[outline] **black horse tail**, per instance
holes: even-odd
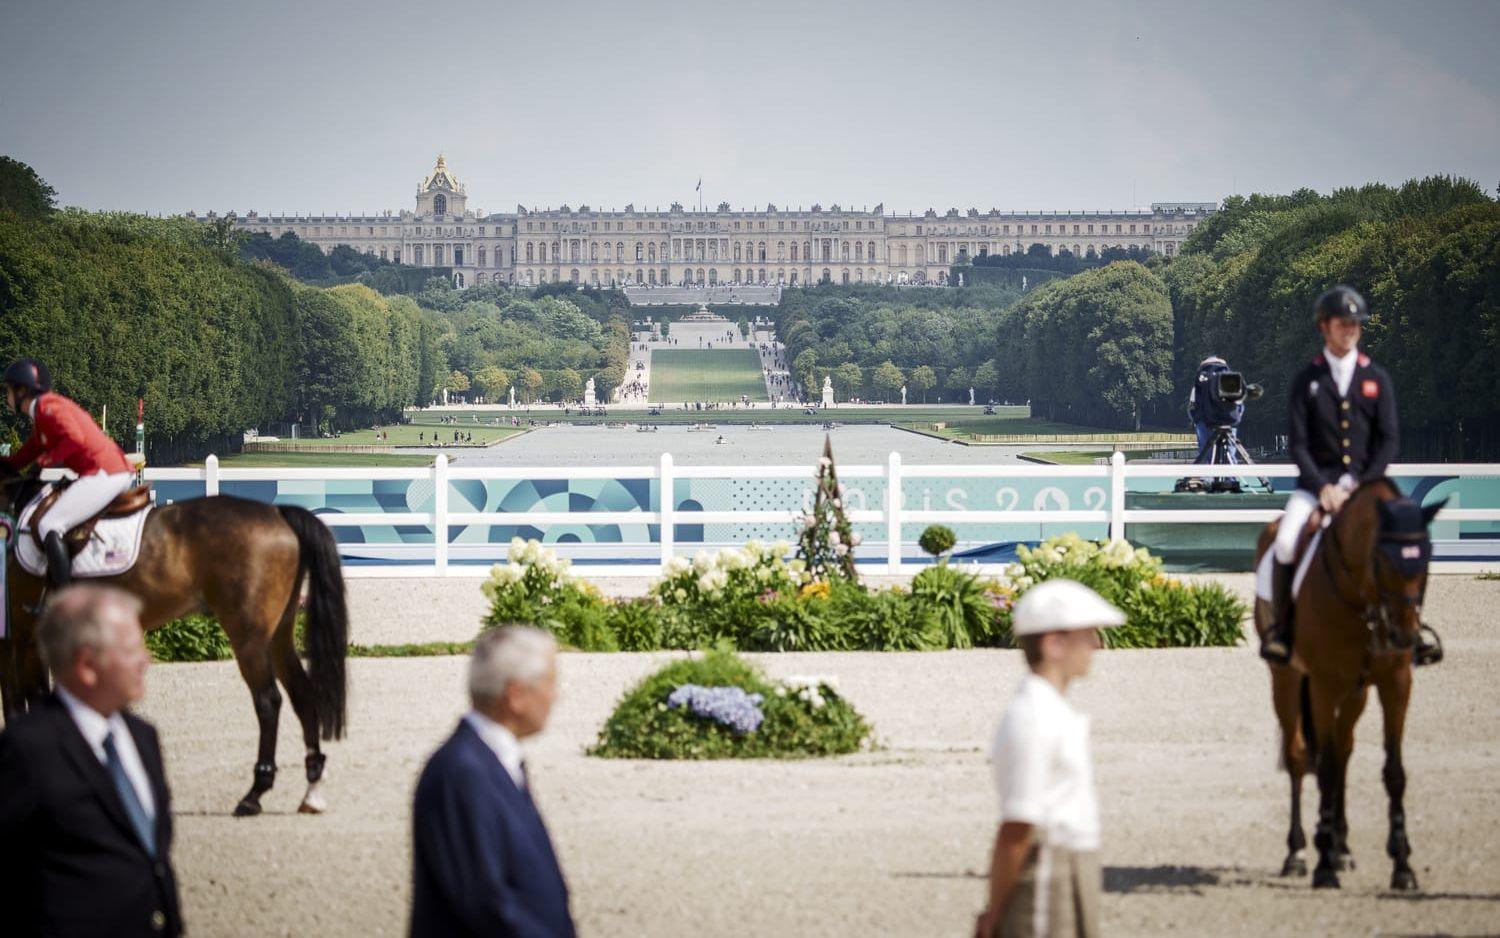
[[[1314,730],[1309,678],[1305,675],[1300,678],[1299,692],[1301,721],[1301,730],[1307,755],[1306,764],[1308,772],[1316,772],[1317,760],[1317,738]]]
[[[309,580],[308,617],[305,642],[315,710],[323,740],[329,740],[344,736],[346,716],[346,661],[348,640],[348,618],[343,577],[335,538],[325,525],[311,512],[299,506],[283,505],[277,508],[297,537],[300,550],[300,573],[306,573]]]

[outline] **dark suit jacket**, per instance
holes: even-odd
[[[473,936],[573,936],[574,929],[568,907],[568,892],[544,825],[529,795],[517,787],[494,753],[465,721],[429,761],[417,785],[414,810],[414,883],[410,934],[415,938]]]
[[[169,857],[172,834],[170,801],[157,734],[150,724],[126,713],[124,717],[152,787],[156,810],[157,858],[151,856],[135,834],[113,782],[55,693],[0,732],[0,931],[13,936],[172,936],[182,932],[177,888]]]
[[[1289,394],[1289,455],[1299,468],[1298,487],[1316,493],[1326,484],[1336,483],[1346,471],[1360,482],[1382,478],[1398,452],[1399,434],[1394,386],[1386,371],[1359,352],[1347,397],[1341,397],[1328,362],[1321,352],[1295,379]]]

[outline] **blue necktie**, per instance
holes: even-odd
[[[153,820],[142,804],[136,791],[125,771],[115,743],[113,730],[106,737],[103,744],[106,757],[105,764],[123,804],[127,815],[141,842],[151,856],[155,857],[156,849]]]

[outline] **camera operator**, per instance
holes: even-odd
[[[1200,362],[1194,387],[1190,393],[1188,411],[1196,433],[1200,462],[1204,462],[1205,450],[1216,429],[1225,428],[1232,443],[1226,449],[1230,465],[1237,463],[1237,427],[1243,418],[1244,410],[1243,396],[1234,401],[1225,401],[1219,393],[1221,375],[1232,374],[1225,360],[1217,356],[1211,356]],[[1207,461],[1212,462],[1211,453]]]

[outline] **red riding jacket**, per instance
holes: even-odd
[[[57,393],[47,392],[37,397],[33,410],[33,431],[23,446],[5,460],[14,468],[22,469],[34,461],[43,467],[65,467],[81,477],[102,471],[110,474],[132,472],[121,448],[103,432],[86,411],[69,399]]]

